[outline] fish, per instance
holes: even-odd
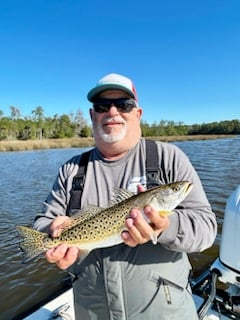
[[[60,226],[61,230],[60,236],[54,238],[48,234],[23,225],[16,226],[18,232],[21,238],[20,243],[20,248],[24,256],[24,262],[40,255],[52,248],[64,243],[70,246],[77,246],[86,255],[93,249],[109,247],[119,244],[123,242],[121,235],[122,231],[126,229],[125,222],[129,215],[131,208],[137,208],[143,211],[145,205],[150,205],[163,216],[167,216],[173,213],[173,210],[182,202],[192,189],[193,184],[188,181],[179,181],[154,187],[143,192],[136,194],[126,189],[114,188],[114,198],[109,204],[108,208],[102,208],[94,205],[90,205],[86,208],[79,211],[68,219]],[[156,235],[153,233],[151,237],[153,244],[157,243]]]

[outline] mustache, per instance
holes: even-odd
[[[125,125],[125,120],[120,117],[108,117],[104,119],[103,120],[102,124],[105,125],[105,124],[124,123]]]

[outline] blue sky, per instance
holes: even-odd
[[[139,102],[144,110],[143,120],[152,123],[166,120],[188,124],[239,119],[240,105],[240,0],[151,0],[147,1],[131,0],[115,1],[111,0],[9,0],[0,2],[0,109],[6,115],[10,115],[10,106],[14,106],[21,111],[22,116],[29,116],[36,107],[42,106],[46,116],[69,114],[80,109],[87,120],[90,105],[86,97],[87,93],[101,77],[108,73],[115,72],[128,76],[133,80],[138,92]]]

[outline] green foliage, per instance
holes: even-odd
[[[30,117],[23,118],[19,109],[13,106],[10,106],[10,117],[6,117],[0,109],[0,140],[36,140],[58,138],[87,137],[92,137],[92,130],[84,118],[81,110],[77,110],[76,114],[65,115],[55,115],[52,117],[45,117],[43,108],[39,106],[33,110]],[[157,123],[150,124],[144,121],[141,122],[142,135],[145,137],[156,136],[174,136],[191,135],[214,134],[240,134],[240,120],[234,119],[235,120],[208,123],[188,125],[180,122],[161,120]]]
[[[144,137],[157,136],[173,136],[192,135],[215,134],[240,134],[240,120],[235,119],[235,120],[217,122],[209,123],[198,124],[188,125],[183,124],[182,122],[176,123],[172,121],[165,121],[161,120],[158,124],[153,122],[152,126],[145,122],[141,122],[142,133]]]
[[[45,117],[44,113],[44,109],[40,106],[33,110],[30,117],[22,117],[19,109],[13,106],[10,106],[10,117],[5,117],[3,112],[0,109],[0,140],[36,140],[58,138],[71,138],[77,136],[91,137],[91,128],[87,125],[87,121],[83,117],[82,111],[78,110],[76,114],[66,115],[55,115],[51,118],[52,117]]]
[[[92,131],[90,126],[86,126],[82,128],[79,134],[80,137],[88,137],[92,136]]]
[[[240,134],[240,120],[236,119],[235,119],[233,120],[232,120],[217,122],[199,124],[195,124],[191,126],[189,126],[188,134],[194,135],[201,134]]]
[[[52,138],[70,138],[74,137],[74,131],[75,127],[73,123],[70,121],[70,117],[67,115],[63,115],[55,119],[54,123],[54,127],[53,134]]]
[[[182,123],[176,123],[172,121],[166,121],[162,120],[158,123],[155,123],[151,125],[147,124],[146,122],[142,122],[141,124],[142,132],[144,137],[153,136],[173,136],[184,135],[188,135],[188,126],[187,126]]]

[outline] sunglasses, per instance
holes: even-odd
[[[100,99],[97,101],[93,103],[93,109],[98,113],[104,113],[109,111],[112,105],[116,107],[119,112],[127,113],[131,112],[133,108],[137,108],[137,104],[135,100],[134,99],[130,99],[124,98],[126,99]]]

